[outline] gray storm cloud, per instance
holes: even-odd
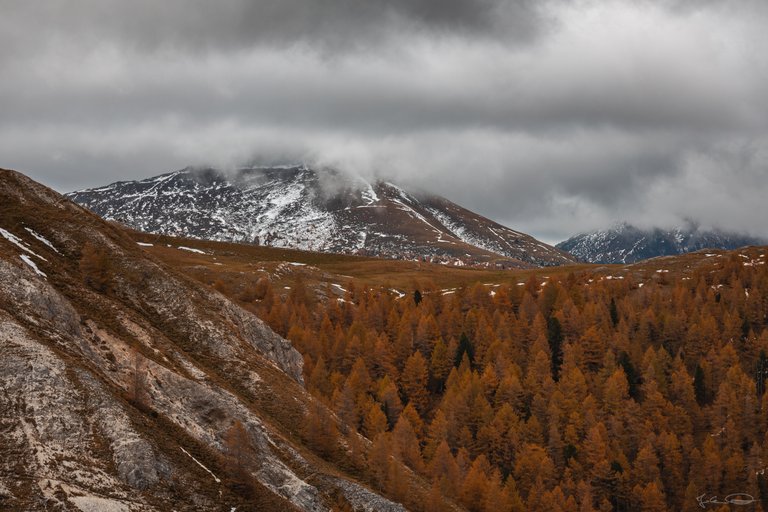
[[[689,217],[703,224],[768,236],[764,222],[768,209],[768,108],[763,98],[768,87],[768,4],[762,1],[622,0],[420,1],[286,0],[189,2],[161,1],[0,2],[0,63],[4,72],[0,87],[0,166],[16,168],[62,191],[149,176],[191,165],[233,166],[245,162],[305,162],[396,180],[439,193],[500,222],[551,241],[620,220],[669,226]]]

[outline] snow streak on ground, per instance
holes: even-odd
[[[201,254],[207,254],[206,252],[195,248],[192,248],[184,246],[179,246],[178,249],[183,250],[190,252]]]
[[[47,259],[41,256],[36,253],[25,243],[18,237],[6,230],[0,227],[0,236],[3,236],[7,240],[21,249],[26,252],[39,258],[44,261],[47,261]]]
[[[32,236],[46,245],[58,254],[61,254],[57,248],[48,240],[44,237],[33,230],[31,228],[25,227],[25,230],[31,234]]]
[[[23,254],[19,256],[23,261],[35,271],[35,273],[43,277],[47,278],[47,275],[39,269],[34,261],[28,256],[24,254]]]
[[[217,483],[221,483],[221,481],[210,469],[205,466],[182,447],[180,447],[181,451],[185,453],[188,456],[198,465],[203,469],[210,474]]]

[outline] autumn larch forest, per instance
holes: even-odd
[[[570,272],[557,279],[531,275],[527,282],[496,285],[480,283],[446,291],[427,284],[405,296],[348,283],[343,299],[322,300],[299,280],[281,297],[264,278],[239,297],[304,354],[307,388],[335,412],[339,423],[310,410],[307,438],[329,457],[342,448],[334,444],[339,429],[354,450],[358,431],[374,443],[367,459],[352,456],[355,467],[381,489],[417,510],[431,511],[434,501],[412,502],[395,460],[429,479],[434,495],[448,495],[472,511],[701,511],[702,501],[738,490],[760,500],[768,495],[765,478],[768,405],[765,390],[768,343],[768,269],[747,263],[744,254],[731,253],[715,269],[703,267],[674,282],[662,271],[640,284],[631,277],[610,279],[585,271]]]

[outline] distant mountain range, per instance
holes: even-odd
[[[593,263],[630,263],[654,257],[680,254],[705,249],[732,249],[752,245],[766,245],[766,240],[741,234],[716,230],[704,230],[693,224],[669,230],[657,228],[649,229],[641,229],[626,223],[620,223],[607,230],[598,230],[574,236],[556,245],[556,247],[571,254],[582,261]]]
[[[360,254],[391,258],[428,260],[456,264],[493,265],[517,267],[537,267],[567,264],[575,261],[570,255],[531,237],[503,226],[436,195],[408,191],[392,183],[381,181],[374,182],[329,170],[316,170],[303,165],[298,166],[245,168],[228,173],[212,169],[187,169],[139,181],[127,181],[66,194],[73,200],[107,219],[117,221],[142,231],[212,240],[242,242],[315,251]]]

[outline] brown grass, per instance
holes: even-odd
[[[336,283],[343,286],[351,280],[356,284],[372,287],[384,286],[404,291],[432,287],[439,289],[469,286],[475,283],[514,284],[524,282],[532,275],[561,278],[572,272],[582,272],[596,269],[595,265],[576,265],[535,269],[512,269],[506,270],[451,266],[421,262],[384,259],[347,255],[320,253],[225,242],[215,242],[131,232],[131,236],[138,242],[155,244],[144,249],[153,256],[209,285],[213,284],[217,279],[232,280],[248,280],[251,276],[270,275],[275,286],[290,286],[300,274],[306,283],[321,285],[327,283]],[[276,273],[278,266],[284,262],[302,263],[307,266],[292,266],[289,273]],[[206,251],[206,255],[178,249],[179,245]],[[618,267],[601,265],[605,268]]]

